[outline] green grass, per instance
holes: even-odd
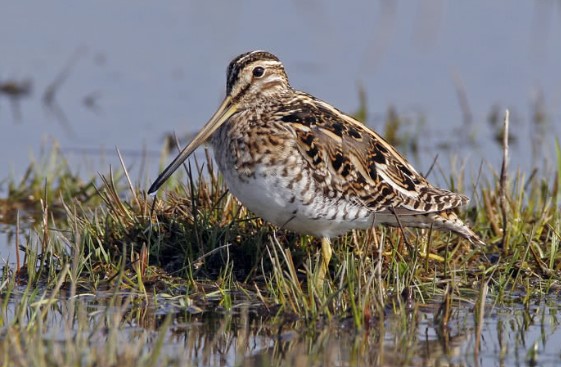
[[[184,175],[186,184],[179,178],[164,187],[163,194],[153,200],[140,188],[133,188],[123,171],[103,178],[94,186],[94,180],[82,182],[68,168],[54,149],[48,160],[53,171],[47,173],[31,165],[25,178],[18,186],[10,182],[8,196],[1,204],[8,208],[29,205],[37,223],[18,241],[26,254],[18,266],[17,278],[35,284],[52,284],[63,267],[69,265],[80,287],[89,291],[114,286],[146,292],[155,287],[187,288],[191,293],[210,287],[230,298],[233,291],[251,298],[258,288],[261,302],[282,304],[283,310],[313,317],[342,314],[382,306],[388,293],[400,293],[409,287],[420,297],[429,299],[441,293],[451,281],[459,293],[465,287],[472,288],[491,274],[490,294],[498,295],[525,287],[528,280],[541,286],[533,290],[545,293],[559,281],[559,240],[561,233],[559,209],[558,172],[549,177],[528,179],[519,173],[509,180],[507,191],[507,247],[502,241],[502,214],[499,209],[498,176],[478,185],[474,198],[474,205],[461,214],[482,236],[488,248],[473,248],[468,242],[446,232],[406,230],[407,244],[400,230],[380,227],[366,232],[356,231],[334,240],[335,255],[331,264],[329,281],[321,288],[313,287],[313,280],[319,245],[318,239],[298,235],[272,227],[249,212],[230,195],[210,160],[203,163],[193,162]],[[33,192],[34,202],[30,205],[21,201],[24,192]],[[7,270],[2,280],[11,279]],[[81,193],[93,190],[85,199]],[[224,304],[231,308],[231,302],[224,299]],[[38,177],[57,177],[44,180]]]

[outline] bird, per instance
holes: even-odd
[[[152,197],[161,186],[198,146],[210,140],[215,160],[231,193],[247,208],[270,223],[297,233],[321,237],[321,253],[318,272],[319,280],[325,277],[332,254],[331,239],[354,229],[369,229],[376,225],[428,228],[454,232],[475,245],[485,245],[479,236],[454,213],[455,208],[466,205],[469,200],[467,196],[434,186],[422,175],[392,146],[373,130],[326,102],[292,87],[282,63],[278,57],[267,51],[256,50],[239,55],[230,62],[227,68],[226,95],[217,110],[192,140],[161,173],[147,191]]]

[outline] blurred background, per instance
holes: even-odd
[[[435,160],[443,173],[452,165],[464,167],[470,174],[492,174],[500,166],[502,125],[505,108],[511,109],[511,168],[542,171],[555,164],[555,142],[561,130],[561,1],[551,0],[530,1],[476,0],[467,2],[429,1],[289,1],[285,2],[117,1],[78,2],[66,0],[5,2],[0,5],[0,178],[20,178],[31,161],[57,145],[75,170],[86,173],[105,172],[119,163],[114,149],[118,146],[135,179],[145,188],[157,175],[165,137],[174,132],[183,143],[207,121],[225,93],[225,70],[232,57],[255,48],[271,51],[283,61],[293,86],[317,96],[346,112],[364,116],[367,124],[396,145],[424,173]],[[0,196],[7,190],[0,184]]]

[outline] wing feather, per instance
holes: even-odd
[[[309,95],[298,92],[293,102],[279,107],[276,117],[292,130],[296,137],[297,146],[301,154],[314,169],[314,177],[318,183],[326,186],[324,192],[337,192],[356,203],[377,212],[385,211],[389,209],[398,209],[403,212],[415,213],[438,212],[467,204],[468,197],[432,186],[409,162],[378,134],[353,118],[345,114],[328,104]]]

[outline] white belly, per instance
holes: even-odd
[[[258,167],[252,177],[242,178],[236,172],[225,167],[221,168],[226,182],[232,194],[239,199],[243,205],[260,217],[280,227],[302,234],[308,234],[323,237],[334,237],[355,228],[365,229],[372,226],[374,217],[368,210],[356,205],[342,201],[337,201],[316,193],[315,183],[308,184],[306,179],[289,186],[290,180],[280,175],[280,167],[279,172],[271,171],[271,167],[267,167],[266,172]]]

